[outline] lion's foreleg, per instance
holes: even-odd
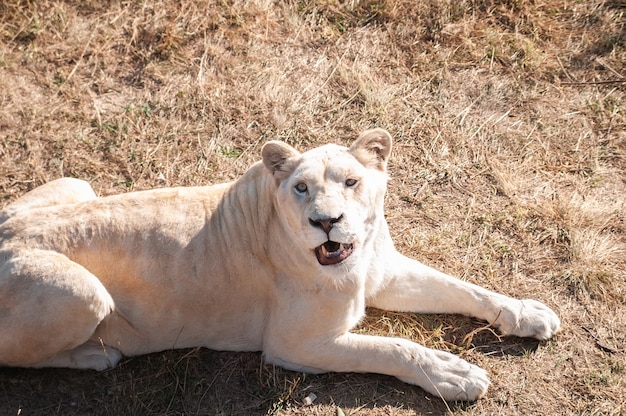
[[[490,322],[505,334],[546,339],[551,337],[560,329],[560,321],[556,314],[546,305],[530,299],[519,300],[491,291],[440,272],[411,259],[396,253],[387,264],[384,282],[376,293],[368,299],[367,305],[389,310],[426,313],[456,313],[476,317]]]
[[[394,376],[408,383],[420,386],[425,390],[446,400],[476,400],[485,394],[490,383],[485,371],[450,353],[429,349],[413,342],[403,339],[346,333],[331,339],[306,338],[302,339],[297,349],[289,350],[280,347],[266,351],[265,356],[267,361],[292,370],[318,373],[326,371],[379,373]]]

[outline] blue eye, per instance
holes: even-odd
[[[348,187],[353,187],[359,182],[355,179],[351,178],[345,181],[345,185]]]
[[[308,189],[306,183],[301,182],[297,184],[294,187],[296,191],[297,192],[301,194],[306,193]]]

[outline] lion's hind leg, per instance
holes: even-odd
[[[50,367],[76,368],[81,369],[91,369],[101,371],[114,366],[121,360],[122,356],[120,351],[105,345],[97,340],[90,340],[70,350],[62,351],[55,355],[45,360],[29,366],[37,368]]]
[[[122,356],[119,352],[94,340],[94,333],[102,321],[114,311],[114,301],[99,280],[83,267],[59,253],[41,250],[24,250],[13,253],[0,267],[0,365],[30,367],[61,367],[103,369],[117,363]]]
[[[18,212],[22,212],[33,209],[51,206],[77,203],[96,199],[97,197],[88,182],[73,178],[60,178],[47,183],[36,188],[27,193],[0,211],[0,224]]]

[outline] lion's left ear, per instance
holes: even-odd
[[[352,155],[365,166],[371,168],[376,168],[382,171],[386,171],[387,163],[391,152],[392,144],[392,137],[387,131],[381,128],[374,128],[376,129],[367,130],[360,134],[349,150]]]
[[[295,149],[286,143],[279,141],[270,141],[265,143],[261,151],[263,162],[266,168],[272,172],[273,176],[279,181],[285,178],[290,173],[292,164],[288,163],[289,160],[300,156],[300,153]]]

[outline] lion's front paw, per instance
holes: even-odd
[[[442,398],[447,401],[474,401],[484,396],[486,393],[490,384],[486,371],[479,367],[469,363],[453,354],[441,351],[437,351],[433,350],[427,366],[419,366],[423,372],[423,378],[418,382],[408,379],[403,379],[403,381],[419,385],[425,390],[434,395]]]
[[[503,310],[500,317],[496,322],[499,326],[501,331],[506,335],[513,335],[521,337],[532,337],[541,340],[545,340],[554,336],[560,329],[560,319],[552,309],[540,302],[529,299],[515,301],[519,302],[516,306],[507,310]]]

